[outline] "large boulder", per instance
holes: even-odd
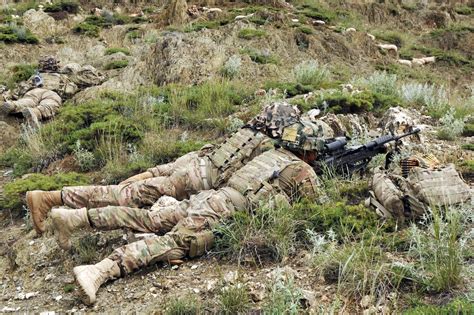
[[[34,34],[42,37],[46,36],[51,35],[57,32],[57,25],[55,20],[50,16],[46,13],[42,11],[37,11],[34,9],[30,9],[24,13],[23,18],[23,22],[26,27],[31,30]]]

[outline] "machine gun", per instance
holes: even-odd
[[[414,130],[398,136],[385,135],[370,141],[363,145],[348,147],[346,147],[348,138],[346,137],[338,137],[325,141],[324,149],[320,152],[318,158],[311,164],[315,170],[319,175],[326,169],[333,170],[336,174],[344,176],[349,176],[356,172],[363,172],[366,168],[371,159],[375,156],[386,152],[385,145],[386,144],[393,141],[397,141],[403,138],[420,132],[419,128],[414,129]]]

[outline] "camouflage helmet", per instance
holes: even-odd
[[[290,150],[308,151],[313,150],[320,151],[324,149],[324,140],[326,137],[324,135],[323,127],[317,123],[311,121],[303,118],[297,122],[285,128],[284,129],[281,141],[282,146]]]
[[[262,132],[273,138],[278,138],[282,136],[284,128],[291,125],[295,123],[299,120],[300,116],[300,112],[298,108],[286,102],[282,101],[276,101],[264,107],[260,114],[248,122],[246,126],[251,128]]]

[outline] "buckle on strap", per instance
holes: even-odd
[[[202,179],[203,185],[205,190],[209,190],[211,188],[209,183],[210,179],[208,171],[208,165],[203,157],[199,160],[199,164],[200,174]]]

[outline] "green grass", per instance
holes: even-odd
[[[204,29],[217,29],[222,26],[226,25],[231,22],[229,21],[231,20],[223,19],[219,19],[221,20],[201,21],[192,23],[188,25],[184,28],[184,32],[195,32],[200,31]]]
[[[113,61],[105,65],[104,68],[106,70],[119,69],[124,68],[128,66],[129,62],[128,60],[115,60],[117,61]]]
[[[17,64],[10,69],[12,74],[11,79],[10,79],[12,83],[19,83],[19,82],[28,80],[30,77],[34,75],[37,69],[37,64]]]
[[[247,29],[243,29],[238,33],[238,37],[244,39],[248,40],[252,39],[264,37],[268,34],[263,30],[248,28]]]
[[[80,238],[78,242],[74,248],[76,253],[75,257],[78,261],[79,264],[87,264],[96,263],[99,258],[98,243],[99,239],[98,235],[94,235],[90,234],[92,235],[87,235]]]
[[[241,49],[241,53],[249,56],[251,60],[257,63],[262,64],[277,64],[280,62],[279,61],[276,56],[270,53],[264,53],[260,51],[253,49],[249,48]]]
[[[465,315],[474,313],[474,303],[465,298],[458,298],[446,304],[436,305],[431,305],[423,304],[403,311],[403,315],[423,315],[427,314],[448,315],[454,314]]]
[[[100,32],[104,28],[109,28],[115,25],[121,25],[126,24],[132,22],[128,16],[125,16],[115,13],[112,14],[104,14],[101,16],[89,16],[82,22],[76,25],[73,29],[74,32],[78,34],[83,34],[90,37],[98,37]]]
[[[314,3],[311,3],[307,4],[303,4],[302,6],[298,7],[298,13],[312,19],[322,20],[326,22],[330,22],[334,20],[337,16],[337,12],[334,10],[327,9],[320,6]]]
[[[0,201],[0,209],[20,210],[23,203],[22,199],[27,191],[39,189],[40,190],[55,190],[60,189],[65,186],[80,185],[88,184],[89,180],[86,176],[76,173],[66,173],[62,174],[57,174],[52,176],[48,176],[40,174],[32,174],[26,178],[22,179],[18,179],[5,185],[4,190],[5,199]]]
[[[51,4],[47,4],[44,8],[45,13],[46,12],[58,12],[65,11],[71,14],[75,14],[78,13],[79,9],[79,4],[77,1],[71,0],[61,0],[55,2]]]
[[[309,35],[314,33],[314,32],[313,28],[312,28],[308,26],[302,26],[298,27],[298,29],[301,33]]]
[[[196,297],[189,295],[185,296],[172,298],[166,303],[165,310],[165,315],[197,315],[202,313],[202,306],[200,301]]]
[[[456,13],[463,15],[469,15],[474,14],[474,9],[468,6],[464,6],[458,6],[454,9]]]
[[[223,288],[219,294],[218,298],[219,304],[219,314],[226,314],[230,315],[235,314],[243,314],[250,309],[250,298],[247,289],[244,285],[241,284],[224,288]]]
[[[474,67],[474,62],[470,60],[462,55],[454,51],[445,51],[437,48],[422,46],[413,46],[411,49],[415,51],[418,51],[426,55],[435,56],[437,61],[441,61],[446,63],[452,66],[462,66],[470,68]]]
[[[464,125],[464,129],[462,135],[466,137],[473,137],[474,135],[474,123],[470,122],[472,123],[467,123]]]
[[[38,44],[39,40],[31,31],[22,26],[10,25],[0,25],[0,42],[3,42],[7,44],[19,43],[24,44]]]
[[[128,56],[130,55],[130,51],[126,48],[117,47],[113,47],[111,48],[107,48],[105,52],[105,55],[109,55],[117,53],[122,53]]]
[[[474,151],[474,144],[465,144],[461,146],[462,149],[467,150]]]
[[[403,36],[400,32],[392,31],[374,31],[373,34],[379,39],[395,45],[399,48],[403,46],[404,42],[405,42]]]

